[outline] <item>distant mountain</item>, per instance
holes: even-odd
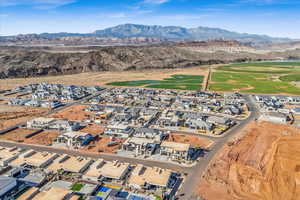
[[[20,44],[46,44],[70,44],[74,45],[79,44],[96,44],[103,45],[116,44],[112,41],[118,41],[117,44],[137,44],[138,46],[140,40],[143,41],[142,44],[149,43],[147,44],[152,44],[169,41],[188,41],[217,39],[228,40],[236,40],[242,42],[257,44],[268,44],[282,42],[288,42],[293,40],[286,38],[277,38],[264,35],[251,34],[243,33],[239,33],[217,28],[202,27],[192,28],[187,28],[176,26],[159,26],[155,25],[151,26],[148,25],[124,24],[113,27],[94,31],[96,32],[83,34],[77,33],[53,33],[31,34],[12,36],[4,36],[0,37],[0,43]],[[134,38],[134,42],[128,40],[132,38]]]
[[[119,38],[136,37],[143,37],[162,38],[170,40],[201,40],[214,39],[237,40],[247,42],[256,41],[267,42],[282,41],[286,41],[291,39],[287,38],[276,38],[265,35],[249,34],[243,33],[239,33],[217,28],[202,27],[192,28],[187,28],[176,26],[160,26],[154,25],[154,26],[131,24],[124,24],[109,28],[95,31],[93,34],[99,37],[115,37]]]

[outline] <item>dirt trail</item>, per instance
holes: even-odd
[[[296,200],[300,198],[300,152],[299,148],[300,142],[300,133],[297,129],[282,125],[274,124],[266,122],[254,122],[246,127],[241,133],[239,138],[225,146],[219,155],[213,161],[205,175],[203,180],[199,185],[199,189],[196,194],[208,200],[220,199],[229,200]]]

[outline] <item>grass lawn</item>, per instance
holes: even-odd
[[[280,74],[284,74],[291,73],[296,71],[300,72],[300,62],[259,62],[255,63],[244,63],[227,65],[218,67],[217,69],[220,70],[224,71],[239,72],[258,73],[265,73]]]
[[[74,184],[71,189],[73,191],[77,192],[81,190],[84,185],[82,184]]]
[[[108,83],[108,85],[117,86],[129,86],[133,87],[137,86],[141,86],[149,88],[171,89],[186,90],[201,90],[204,77],[203,76],[193,75],[172,75],[171,77],[160,81],[152,80],[131,81],[125,82],[114,82]]]
[[[227,91],[240,90],[240,92],[254,93],[269,94],[275,94],[282,93],[300,95],[300,89],[293,85],[288,82],[282,81],[273,81],[269,78],[267,74],[247,73],[241,73],[219,72],[214,72],[212,76],[212,83],[209,88],[214,91]]]
[[[296,74],[298,73],[294,74],[291,74],[282,76],[279,78],[281,81],[294,82],[292,81],[299,82],[300,80],[300,73]]]

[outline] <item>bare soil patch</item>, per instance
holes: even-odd
[[[4,105],[0,105],[0,130],[3,129],[5,129],[18,124],[32,119],[40,116],[50,111],[48,109],[40,108],[23,107],[15,106]]]
[[[213,160],[203,178],[195,195],[209,200],[211,199],[238,200],[244,199],[251,200],[294,200],[299,199],[300,193],[300,175],[296,170],[300,164],[300,150],[299,152],[300,137],[299,130],[293,127],[265,122],[253,122],[246,127],[234,141],[229,142]]]
[[[186,144],[190,144],[192,147],[197,148],[207,149],[211,148],[214,143],[213,141],[199,136],[186,135],[178,134],[170,134],[167,140],[167,141],[174,142],[182,143]]]
[[[47,146],[51,145],[56,138],[60,135],[59,131],[44,131],[40,133],[39,133],[36,135],[25,140],[24,142],[30,144],[44,145]]]
[[[83,151],[95,153],[115,153],[115,151],[119,149],[124,141],[126,140],[122,139],[116,139],[112,140],[111,138],[107,137],[101,137],[97,140],[92,142],[86,147],[80,150]],[[114,145],[108,145],[112,143],[113,142],[116,144]]]
[[[4,134],[1,134],[0,137],[1,140],[7,140],[17,142],[24,142],[24,141],[28,135],[29,135],[36,131],[35,130],[23,129],[20,128],[16,129],[12,131],[8,132]]]
[[[93,125],[88,125],[79,131],[92,134],[94,136],[100,135],[104,133],[105,128],[103,126],[99,125],[91,124]]]
[[[54,114],[50,116],[50,117],[62,119],[66,119],[74,121],[83,121],[89,119],[92,114],[92,112],[86,112],[85,109],[89,106],[81,105],[76,105],[66,109],[65,109]]]

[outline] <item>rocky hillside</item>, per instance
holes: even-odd
[[[240,61],[257,60],[270,59],[270,56],[266,56],[261,54],[256,54],[247,52],[233,53],[222,51],[217,51],[213,53],[199,52],[189,50],[181,47],[171,46],[153,46],[151,47],[115,47],[97,48],[97,50],[86,52],[50,52],[45,50],[19,49],[4,49],[0,50],[0,78],[25,77],[48,75],[71,74],[84,72],[105,71],[119,71],[130,70],[151,69],[174,68],[180,68],[210,64],[233,62]]]

